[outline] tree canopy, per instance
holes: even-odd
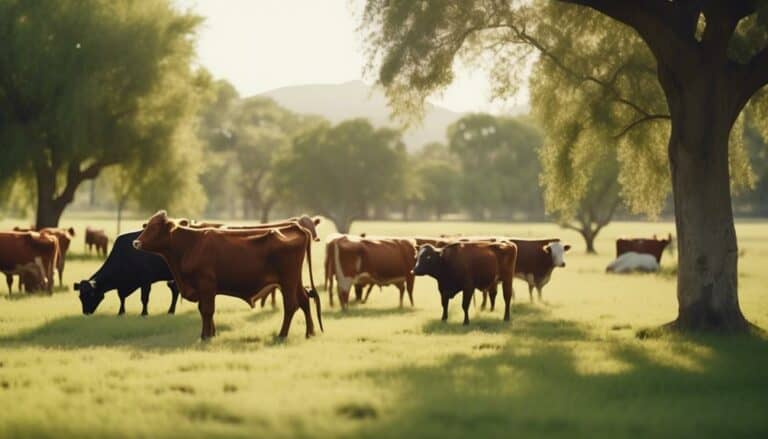
[[[347,233],[353,220],[366,216],[368,209],[378,202],[394,202],[401,190],[405,172],[406,152],[399,131],[387,128],[375,129],[367,119],[352,119],[334,126],[324,123],[311,128],[296,136],[288,149],[281,152],[274,162],[274,180],[282,195],[294,203],[330,218],[341,232]]]
[[[194,53],[194,33],[201,20],[197,16],[177,11],[169,1],[139,0],[131,2],[115,2],[103,0],[85,0],[73,2],[2,0],[0,4],[0,107],[0,162],[4,168],[0,178],[13,178],[23,175],[33,175],[37,194],[37,226],[55,226],[64,208],[73,200],[76,189],[83,181],[95,178],[107,166],[138,161],[167,160],[180,127],[192,120],[197,99],[206,85],[204,76],[193,70],[191,63]]]

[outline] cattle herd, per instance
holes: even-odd
[[[274,305],[276,289],[280,290],[283,301],[283,319],[279,337],[287,337],[294,313],[300,308],[306,320],[306,338],[315,334],[311,304],[313,300],[319,326],[323,331],[321,304],[313,279],[311,254],[313,241],[318,241],[316,226],[320,220],[305,215],[267,224],[239,226],[170,218],[164,210],[150,217],[141,230],[119,235],[107,257],[108,239],[104,231],[85,228],[85,248],[107,258],[101,267],[88,279],[75,283],[84,314],[93,314],[109,290],[117,291],[120,301],[119,315],[125,313],[125,297],[141,289],[142,315],[146,315],[151,287],[154,282],[166,281],[173,297],[168,313],[174,314],[179,295],[197,304],[202,322],[201,338],[205,340],[216,335],[214,318],[216,294],[222,294],[242,299],[252,307],[271,296]],[[504,297],[504,321],[510,320],[510,305],[514,298],[513,277],[527,282],[530,302],[534,300],[533,289],[542,301],[542,289],[550,280],[555,267],[566,267],[565,254],[571,247],[557,239],[525,239],[495,236],[394,237],[332,234],[326,238],[324,285],[328,292],[330,306],[334,306],[333,285],[335,279],[338,301],[343,310],[348,308],[352,290],[356,301],[366,303],[373,287],[396,286],[402,308],[406,291],[410,304],[414,305],[413,291],[416,276],[431,276],[437,281],[442,307],[442,320],[447,320],[448,301],[461,292],[465,324],[469,324],[469,308],[476,289],[483,293],[482,309],[490,302],[490,310],[494,311],[499,283]],[[19,276],[19,289],[53,291],[53,271],[57,270],[61,286],[65,258],[75,233],[75,229],[45,228],[40,230],[16,228],[9,232],[0,232],[0,271],[5,273],[10,295],[13,289],[13,276]],[[617,239],[617,259],[606,269],[611,272],[646,271],[658,270],[662,252],[672,240],[671,235],[666,239]],[[305,259],[308,264],[309,288],[303,282]]]

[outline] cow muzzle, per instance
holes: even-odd
[[[134,240],[132,243],[133,247],[138,250],[141,250],[141,241],[137,240]]]

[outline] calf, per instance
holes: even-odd
[[[74,289],[78,291],[83,314],[89,315],[94,313],[108,291],[116,290],[120,301],[119,315],[125,314],[125,299],[137,289],[141,289],[142,315],[147,315],[149,298],[152,283],[166,280],[172,295],[171,305],[168,310],[168,314],[174,314],[179,293],[167,264],[161,256],[136,250],[133,246],[133,241],[140,235],[141,231],[134,231],[118,236],[107,258],[99,269],[88,279],[74,284]]]
[[[495,243],[483,242],[457,242],[440,249],[436,248],[429,244],[424,245],[419,251],[413,274],[418,275],[429,275],[437,280],[443,309],[442,320],[446,321],[449,300],[459,292],[463,292],[462,307],[464,311],[464,326],[469,324],[468,310],[475,289],[491,293],[492,297],[496,295],[497,284],[501,281],[505,303],[504,321],[510,321],[510,304],[513,294],[512,280],[514,276],[517,257],[517,247],[514,243],[504,242]]]
[[[52,236],[41,234],[37,232],[1,232],[0,237],[0,271],[5,273],[10,295],[12,289],[13,275],[23,273],[23,267],[29,264],[35,264],[40,268],[41,276],[44,280],[44,284],[49,293],[53,293],[53,271],[58,262],[59,253],[58,240]]]
[[[85,234],[85,244],[89,253],[94,246],[96,250],[96,253],[102,256],[107,256],[108,238],[104,230],[98,229],[93,229],[89,227],[86,227]]]
[[[306,337],[314,335],[314,324],[310,313],[309,296],[315,300],[320,328],[323,330],[319,298],[315,289],[311,267],[311,254],[312,232],[295,221],[285,226],[256,230],[223,230],[211,228],[197,229],[180,226],[162,210],[150,218],[143,231],[133,242],[134,248],[158,254],[166,260],[182,295],[186,299],[197,303],[202,322],[201,338],[205,341],[216,334],[213,316],[215,309],[215,295],[222,294],[240,298],[253,307],[257,300],[279,287],[283,296],[283,323],[279,334],[281,338],[287,337],[294,312],[300,307],[304,313],[306,321]],[[311,289],[308,293],[302,286],[302,267],[305,255],[309,263]]]
[[[334,272],[337,280],[339,300],[343,310],[348,306],[350,289],[354,286],[362,291],[363,286],[369,285],[368,291],[369,295],[373,285],[395,285],[400,293],[400,307],[402,307],[404,294],[407,289],[411,305],[414,306],[413,297],[414,276],[412,269],[415,263],[416,249],[415,240],[403,238],[361,238],[344,235],[333,240],[332,247]],[[368,294],[363,300],[367,302]]]
[[[662,255],[664,250],[670,243],[673,235],[669,234],[667,239],[657,239],[655,235],[651,239],[635,238],[619,238],[616,242],[616,254],[617,258],[625,253],[630,252],[649,254],[655,258],[658,264],[660,264]]]

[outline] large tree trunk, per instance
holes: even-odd
[[[61,202],[61,199],[56,197],[56,178],[55,174],[46,169],[39,167],[36,172],[37,196],[37,206],[35,226],[38,229],[49,227],[58,227],[59,221],[67,204]]]
[[[738,298],[738,250],[731,202],[729,164],[729,134],[740,109],[733,101],[732,84],[722,76],[701,75],[701,77],[665,88],[670,105],[672,126],[669,149],[679,253],[677,294],[679,305],[678,319],[670,326],[683,330],[716,330],[734,332],[747,330],[749,326],[740,309]]]

